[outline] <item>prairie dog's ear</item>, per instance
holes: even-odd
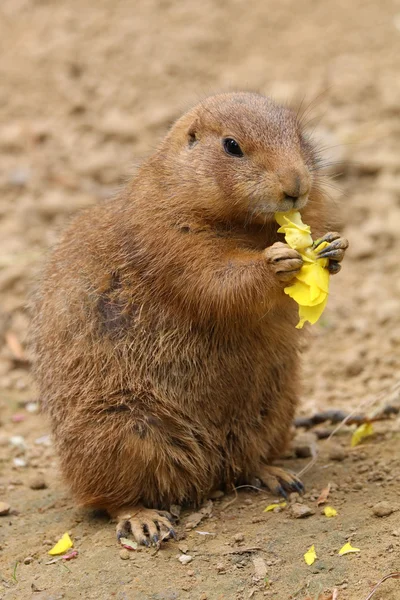
[[[200,121],[198,117],[195,118],[195,119],[190,125],[188,129],[187,134],[189,145],[190,146],[192,146],[198,141],[199,137]]]

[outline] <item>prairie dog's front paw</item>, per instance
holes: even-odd
[[[314,243],[314,249],[318,254],[318,258],[329,258],[328,268],[331,274],[339,272],[341,267],[340,263],[344,257],[349,244],[346,238],[341,237],[340,233],[334,232],[329,232],[315,242]],[[328,242],[328,245],[320,251],[318,251],[318,247],[323,241]]]
[[[292,280],[299,272],[303,264],[303,260],[299,252],[289,247],[288,245],[281,242],[277,242],[265,250],[265,256],[277,278],[282,282],[286,283]]]

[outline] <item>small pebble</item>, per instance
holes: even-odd
[[[185,565],[190,563],[191,561],[192,563],[193,558],[191,555],[183,554],[177,559],[181,562],[181,564]]]
[[[9,440],[10,445],[21,450],[26,450],[27,447],[26,444],[24,437],[19,435],[15,435],[10,437]]]
[[[342,461],[348,456],[347,452],[341,447],[339,446],[334,446],[330,451],[329,455],[329,459],[332,460],[341,462]]]
[[[206,593],[202,593],[199,598],[199,600],[208,600],[208,597]]]
[[[315,511],[311,509],[311,508],[304,504],[296,503],[295,503],[290,506],[291,513],[294,518],[302,518],[310,516],[315,514]]]
[[[34,560],[34,558],[30,556],[29,556],[25,558],[23,562],[24,562],[25,565],[31,564]]]
[[[122,560],[129,560],[130,558],[130,554],[129,550],[128,550],[124,548],[120,550],[119,555]]]
[[[4,516],[8,514],[9,514],[11,507],[8,503],[4,502],[0,502],[0,516]]]
[[[388,516],[393,513],[393,508],[388,502],[384,501],[378,503],[374,506],[372,510],[374,515],[378,517],[383,517]]]
[[[47,484],[42,476],[38,476],[30,480],[29,486],[31,490],[38,490],[45,489],[47,488]]]
[[[235,534],[233,537],[234,542],[243,542],[244,540],[244,534],[240,532],[240,533]]]

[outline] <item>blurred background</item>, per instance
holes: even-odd
[[[138,162],[151,152],[174,119],[205,95],[227,90],[254,90],[301,107],[309,126],[328,159],[333,186],[327,189],[336,208],[337,223],[351,243],[342,272],[332,280],[332,294],[324,317],[310,332],[311,343],[304,354],[303,414],[333,406],[350,410],[391,390],[399,379],[400,355],[400,0],[200,0],[0,0],[0,417],[3,427],[0,443],[4,456],[0,492],[20,489],[32,467],[45,474],[55,465],[47,428],[39,417],[26,354],[27,300],[47,251],[68,219],[78,210],[110,196],[124,183]],[[26,436],[11,447],[9,441],[15,435]],[[390,463],[393,445],[385,456]]]

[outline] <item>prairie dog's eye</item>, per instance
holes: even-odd
[[[226,153],[233,156],[238,157],[243,157],[243,153],[238,143],[232,138],[224,138],[223,141],[223,146]]]

